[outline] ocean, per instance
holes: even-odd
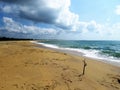
[[[37,43],[42,45],[46,47],[57,49],[65,50],[74,51],[78,53],[82,53],[84,54],[82,55],[87,57],[99,59],[99,60],[108,62],[115,63],[120,65],[120,41],[88,41],[84,40],[86,41],[80,40],[40,40],[42,41],[37,41]]]

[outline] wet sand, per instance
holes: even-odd
[[[73,55],[69,55],[69,54],[56,51],[47,49],[47,48],[38,47],[34,44],[27,41],[10,41],[6,42],[0,42],[0,90],[120,90],[120,67],[116,67],[96,60],[94,60],[87,58]],[[85,73],[83,76],[83,67],[84,65],[83,60],[85,60],[87,64],[86,68],[85,69]]]

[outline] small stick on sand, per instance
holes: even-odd
[[[85,62],[85,58],[83,61],[84,65],[83,67],[83,71],[82,75],[86,74],[85,73],[85,69],[87,65],[86,60]]]

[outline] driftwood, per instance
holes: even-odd
[[[83,63],[84,63],[83,70],[82,76],[83,74],[84,76],[86,68],[87,64],[84,58]]]

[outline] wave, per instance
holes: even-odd
[[[107,54],[105,55],[112,56],[118,58],[120,58],[120,53],[115,51],[105,50],[104,51],[103,49],[102,54]]]

